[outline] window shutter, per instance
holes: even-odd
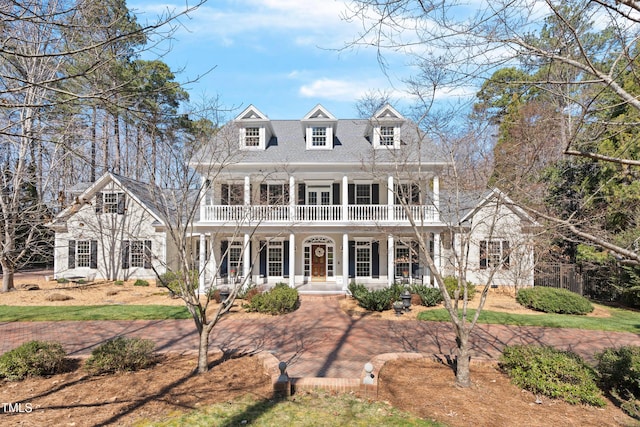
[[[68,245],[69,243],[68,250],[68,268],[71,269],[75,268],[75,257],[76,241],[74,240],[69,240]]]
[[[373,243],[372,241],[372,278],[379,278],[380,276],[379,247],[379,243],[378,241],[374,241]]]
[[[480,269],[486,269],[487,267],[487,241],[480,241],[480,246],[479,250],[480,256]]]
[[[418,184],[414,183],[411,186],[411,201],[413,205],[419,205],[420,203],[420,187]]]
[[[510,265],[510,248],[509,241],[502,241],[502,268],[505,269],[509,269]]]
[[[349,263],[348,268],[349,278],[355,278],[356,267],[355,264],[356,260],[355,259],[355,241],[349,241],[348,243],[348,247]]]
[[[378,205],[379,203],[379,184],[375,183],[371,185],[371,200],[373,205]]]
[[[128,240],[124,240],[123,242],[122,240],[121,257],[121,265],[122,269],[129,269],[129,253],[130,241]]]
[[[103,209],[103,193],[101,192],[97,192],[95,198],[96,196],[95,207],[95,212],[99,214],[100,213],[102,213]]]
[[[268,188],[267,184],[260,184],[260,203],[264,205],[266,205],[268,201]]]
[[[117,208],[117,212],[119,215],[123,215],[125,211],[126,197],[127,196],[123,193],[118,193],[117,196],[117,201],[118,205]]]
[[[290,202],[290,187],[288,183],[284,183],[286,184],[283,184],[283,204],[288,205]]]
[[[265,277],[267,276],[267,245],[266,241],[260,241],[259,258],[259,272],[260,276]]]
[[[298,204],[301,205],[305,205],[306,189],[306,185],[303,183],[299,183],[298,186]]]
[[[227,277],[228,273],[228,254],[227,254],[229,243],[228,241],[221,241],[221,258],[220,273],[220,277]]]
[[[290,242],[286,240],[283,243],[283,277],[288,279],[289,275],[289,254]]]
[[[145,247],[144,254],[144,269],[148,269],[152,268],[151,259],[152,261],[152,241],[150,240],[145,240],[144,243]]]
[[[333,204],[335,205],[339,205],[341,204],[340,197],[340,184],[338,183],[333,183],[332,187],[333,191]]]
[[[91,240],[90,245],[90,268],[93,269],[97,269],[97,240]]]
[[[355,184],[348,184],[348,204],[350,205],[354,205],[355,203]]]
[[[221,205],[229,206],[229,188],[228,184],[221,184]]]
[[[419,277],[418,271],[420,266],[419,245],[417,241],[411,241],[410,248],[410,261],[411,259],[410,269],[413,277]]]

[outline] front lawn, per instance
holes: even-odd
[[[483,310],[479,318],[479,323],[512,325],[519,326],[533,326],[563,328],[569,328],[636,333],[640,332],[640,312],[593,304],[609,313],[610,317],[596,317],[580,315],[552,314],[543,313],[534,315],[526,314],[516,314]],[[418,320],[429,321],[449,321],[448,312],[443,308],[421,312],[418,316]],[[475,310],[469,309],[469,319],[473,316]]]
[[[33,321],[69,321],[92,320],[154,320],[177,319],[187,319],[192,318],[185,306],[146,305],[113,305],[59,306],[12,306],[2,305],[0,309],[0,322]]]

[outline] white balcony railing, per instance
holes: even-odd
[[[288,205],[263,205],[241,206],[207,205],[202,207],[201,222],[209,222],[226,223],[230,222],[239,223],[257,222],[266,223],[304,223],[343,222],[362,223],[409,222],[409,217],[404,207],[395,205],[391,211],[387,205],[348,205],[345,213],[342,205],[317,206],[313,205],[296,205],[292,207]],[[434,206],[409,206],[411,215],[416,223],[424,222],[428,223],[437,221],[436,211]]]

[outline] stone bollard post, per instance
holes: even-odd
[[[279,398],[283,398],[291,396],[291,382],[289,377],[286,371],[287,366],[286,362],[280,362],[278,366],[280,373],[279,377],[274,385],[274,393],[275,397]]]

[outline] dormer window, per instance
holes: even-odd
[[[323,107],[317,104],[301,121],[303,128],[306,145],[307,150],[328,150],[333,149],[334,137],[337,126],[337,119]]]
[[[234,120],[238,130],[240,149],[247,150],[264,150],[267,146],[268,141],[274,136],[272,127],[269,118],[251,105]]]
[[[391,146],[395,145],[395,127],[391,126],[380,126],[380,140],[379,142],[381,146]]]
[[[312,147],[325,147],[327,144],[327,127],[312,127],[311,130]]]
[[[371,119],[371,123],[367,130],[367,134],[371,139],[373,147],[378,149],[385,148],[399,148],[401,144],[401,140],[400,135],[402,126],[405,121],[404,117],[397,112],[394,108],[387,104],[378,111],[374,115]]]
[[[245,128],[244,145],[247,147],[260,147],[260,128],[256,127],[248,127],[250,128]]]

